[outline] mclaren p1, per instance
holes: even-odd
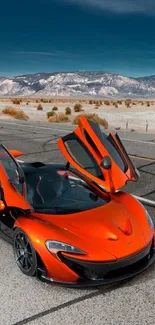
[[[30,163],[19,161],[19,156],[24,153],[13,150],[7,150],[4,145],[0,144],[0,231],[3,238],[10,241],[13,246],[15,261],[22,272],[28,276],[36,276],[43,281],[75,287],[86,286],[93,286],[116,282],[130,278],[147,269],[155,260],[155,245],[154,226],[150,216],[142,204],[131,195],[122,190],[128,181],[136,182],[138,178],[138,172],[128,155],[118,135],[113,133],[107,134],[103,133],[99,126],[83,117],[81,117],[79,124],[74,131],[58,140],[58,146],[66,160],[66,164],[54,163],[30,162]]]

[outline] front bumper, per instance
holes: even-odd
[[[152,265],[155,261],[155,248],[152,241],[145,249],[138,253],[127,258],[118,260],[114,262],[89,262],[75,259],[63,256],[62,261],[64,263],[73,270],[77,273],[79,273],[79,280],[76,282],[66,282],[55,280],[46,276],[46,274],[41,274],[41,280],[55,284],[63,286],[72,287],[90,287],[120,282],[131,278],[143,272]],[[98,278],[88,278],[88,274],[90,276],[95,274]],[[88,270],[90,272],[84,272]]]

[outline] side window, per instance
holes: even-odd
[[[91,121],[89,121],[89,123],[91,127],[96,134],[112,158],[118,166],[123,172],[126,172],[127,168],[127,167],[120,153],[117,149],[115,144],[111,138],[102,132],[99,126],[95,123]],[[87,137],[86,137],[89,142],[87,134]]]
[[[2,164],[7,174],[9,179],[20,193],[21,194],[23,195],[23,184],[19,183],[19,175],[17,166],[16,162],[12,158],[7,150],[1,145],[0,146],[0,161]]]
[[[89,151],[85,146],[77,137],[77,136],[72,134],[70,138],[70,136],[66,138],[66,141],[64,138],[64,142],[68,151],[68,152],[76,163],[78,163],[81,167],[94,176],[103,179],[103,175],[97,163]]]

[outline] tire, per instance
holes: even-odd
[[[14,233],[13,242],[13,247],[14,255],[16,263],[22,272],[26,275],[31,277],[35,275],[37,271],[37,256],[35,251],[32,245],[30,240],[23,230],[22,230],[19,228],[17,228]]]

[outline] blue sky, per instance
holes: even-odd
[[[129,76],[136,76],[151,75],[155,74],[155,0],[21,0],[6,0],[1,2],[0,19],[0,76],[9,76],[28,73],[85,70],[97,71],[100,70],[123,74]]]

